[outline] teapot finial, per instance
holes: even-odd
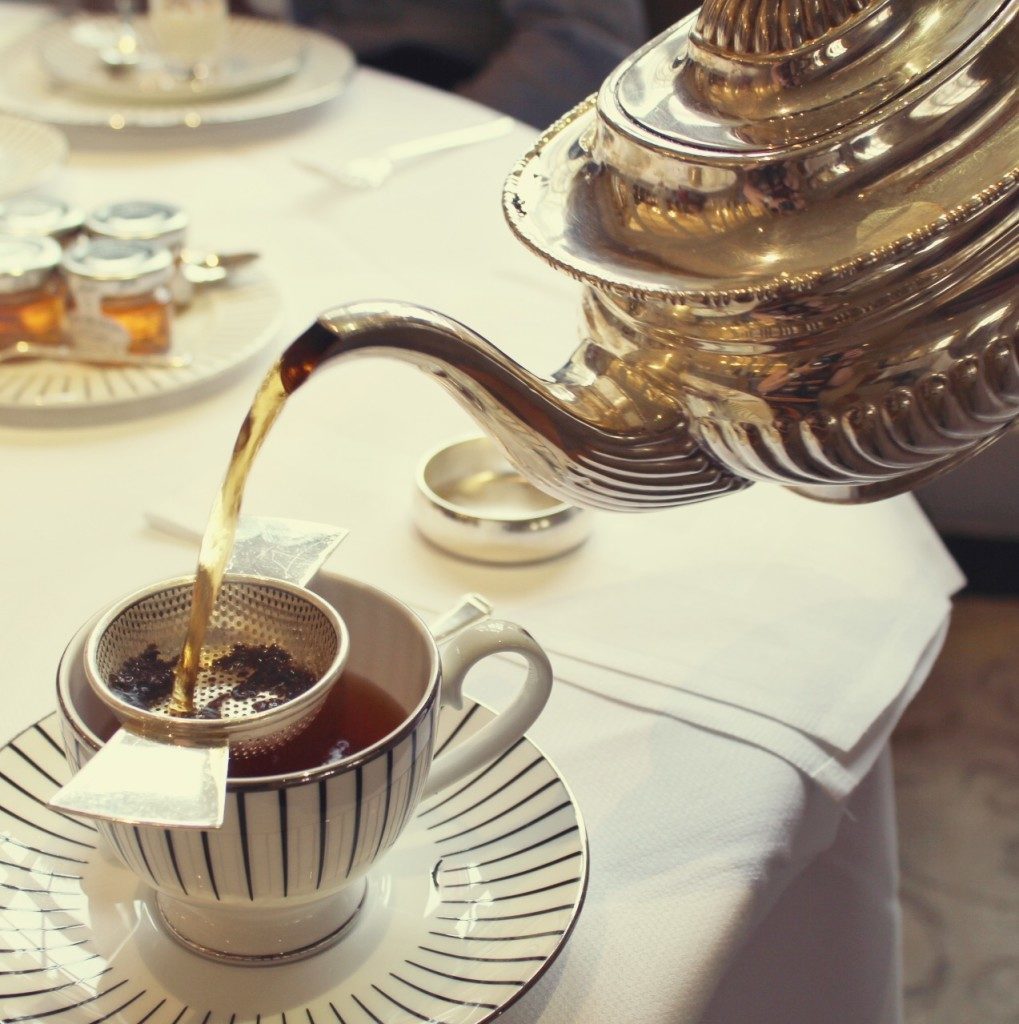
[[[705,0],[698,14],[694,34],[703,42],[732,55],[760,55],[792,50],[821,37],[842,25],[876,0],[815,0],[807,5],[795,0],[781,0],[771,3],[760,0]]]

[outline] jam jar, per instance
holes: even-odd
[[[182,274],[179,264],[188,225],[188,216],[179,206],[152,200],[125,200],[105,205],[91,212],[85,220],[85,229],[93,236],[117,239],[123,241],[141,241],[164,246],[170,250],[177,264],[171,283],[171,290],[175,303],[182,307],[187,305],[193,297],[193,286]]]
[[[63,252],[58,243],[49,237],[21,237],[0,235],[0,347],[20,341],[27,341],[39,344],[58,344],[64,341],[66,302],[66,288],[58,270]]]
[[[173,311],[173,303],[170,288],[174,272],[173,256],[167,247],[146,242],[84,237],[64,252],[63,266],[70,292],[71,311],[68,317],[68,329],[75,343],[102,347],[117,351],[145,354],[165,352],[170,347]]]
[[[84,214],[82,210],[62,200],[53,197],[29,195],[16,197],[0,204],[0,234],[21,236],[50,236],[63,245],[70,244],[82,228]]]

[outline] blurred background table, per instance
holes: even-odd
[[[159,198],[183,205],[192,220],[191,242],[214,250],[260,250],[259,272],[282,294],[282,326],[276,338],[231,386],[178,407],[113,423],[0,427],[0,470],[4,484],[2,696],[5,740],[52,710],[54,668],[67,639],[99,607],[146,582],[192,570],[195,552],[146,528],[143,514],[175,498],[212,500],[238,427],[260,375],[276,353],[325,307],[360,298],[395,297],[422,302],[466,321],[535,370],[551,371],[566,359],[576,330],[577,288],[525,252],[502,223],[501,182],[535,135],[523,126],[499,140],[421,160],[375,191],[346,190],[298,167],[296,157],[328,163],[404,140],[485,121],[493,114],[470,102],[373,71],[358,70],[345,94],[321,110],[256,124],[160,132],[70,131],[70,163],[44,189],[87,207],[123,198]],[[622,678],[618,701],[586,688],[575,666],[532,733],[575,790],[590,832],[592,863],[588,902],[570,944],[549,974],[502,1018],[509,1024],[536,1020],[591,1024],[615,1022],[893,1022],[901,1015],[895,831],[886,720],[875,742],[874,766],[854,791],[836,800],[788,762],[759,746],[627,702]],[[589,550],[537,570],[481,569],[429,550],[410,530],[412,472],[424,450],[474,428],[467,416],[433,385],[405,366],[360,362],[311,381],[289,407],[256,466],[246,507],[252,512],[330,521],[355,528],[330,565],[334,570],[381,581],[400,596],[439,608],[449,594],[476,588],[527,622],[528,587],[576,573],[587,551],[614,552],[621,565],[646,528],[638,517],[600,517]],[[868,510],[867,528],[893,536],[923,523],[909,498]],[[434,603],[401,591],[391,560],[394,546],[436,585]],[[794,546],[798,520],[820,515],[810,504],[782,496],[764,504],[789,520],[783,543]],[[677,510],[653,515],[657,536],[665,523],[681,546],[688,515],[709,532],[714,513]],[[0,35],[13,39],[40,17],[32,7],[0,3]],[[482,679],[478,694],[498,704],[497,679]],[[726,513],[715,528],[720,549],[734,513]],[[921,679],[939,641],[913,675]]]

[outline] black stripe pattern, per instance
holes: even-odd
[[[342,790],[317,783],[297,789],[249,791],[229,804],[241,838],[233,850],[219,843],[216,831],[192,832],[100,825],[98,836],[49,809],[46,799],[66,776],[53,717],[28,729],[0,752],[0,1001],[0,1020],[21,1024],[37,1020],[66,1024],[116,1021],[120,1024],[323,1024],[401,1024],[411,1021],[483,1024],[538,979],[567,939],[583,900],[588,862],[586,839],[573,800],[555,769],[525,740],[487,767],[417,808],[431,750],[452,747],[476,733],[492,716],[469,702],[462,712],[445,709],[437,721],[428,717],[393,752],[342,776],[357,813],[341,815]],[[124,934],[92,941],[96,920],[113,920],[132,904],[136,882],[94,849],[103,839],[132,872],[172,894],[206,890],[210,900],[247,900],[275,887],[289,894],[312,890],[338,875],[359,875],[378,850],[382,858],[370,875],[366,916],[397,916],[363,924],[389,936],[348,980],[338,974],[305,1004],[280,1006],[267,972],[226,972],[214,1006],[186,1002],[132,955],[107,962],[102,952],[130,941],[132,922],[119,921]],[[166,958],[189,957],[167,937],[156,936]],[[89,898],[115,899],[119,912],[89,904]],[[325,970],[333,953],[319,954]],[[407,825],[404,839],[385,854]]]

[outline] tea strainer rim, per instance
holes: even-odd
[[[276,732],[312,710],[339,678],[349,656],[350,640],[346,624],[335,608],[319,595],[303,586],[286,581],[253,574],[226,573],[222,585],[240,585],[285,592],[312,605],[329,620],[336,636],[336,650],[329,665],[306,691],[273,708],[233,718],[206,719],[190,717],[177,717],[141,708],[119,697],[106,683],[97,665],[98,647],[110,626],[122,615],[136,605],[162,592],[194,585],[194,574],[171,577],[139,588],[111,604],[96,620],[86,639],[83,652],[84,672],[90,688],[97,698],[115,714],[121,726],[140,735],[184,745],[206,746],[224,744],[234,745],[259,737],[270,736]]]

